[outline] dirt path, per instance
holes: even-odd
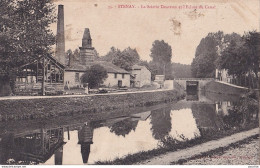
[[[79,95],[66,95],[50,96],[12,96],[0,97],[0,101],[3,100],[14,100],[31,99],[36,99],[53,98],[70,97],[85,97],[89,96],[89,97],[93,96],[108,95],[116,95],[132,93],[140,93],[155,92],[168,91],[173,89],[157,89],[155,90],[149,90],[143,91],[121,92],[107,93],[91,94],[85,95],[87,94]]]
[[[189,148],[173,152],[171,152],[158,156],[155,157],[142,162],[137,163],[137,164],[146,165],[146,164],[151,165],[169,165],[173,162],[176,162],[182,159],[188,159],[206,152],[208,152],[215,149],[223,147],[226,147],[231,144],[234,143],[241,141],[249,137],[259,134],[259,128],[256,128],[251,130],[235,134],[232,135],[227,137],[216,140],[211,141]]]
[[[231,165],[229,164],[236,165],[258,165],[259,163],[259,137],[256,139],[254,139],[250,141],[246,144],[239,145],[238,147],[233,147],[229,149],[223,153],[218,154],[214,154],[210,156],[201,157],[197,159],[191,160],[183,164],[188,165]]]

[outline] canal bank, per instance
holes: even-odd
[[[177,128],[183,131],[167,135],[160,140],[158,148],[147,151],[141,151],[132,155],[127,155],[122,158],[118,158],[111,160],[96,162],[96,164],[106,164],[110,165],[113,164],[117,165],[126,164],[173,164],[172,162],[179,164],[185,160],[199,156],[203,154],[207,154],[215,150],[220,149],[224,150],[231,145],[242,142],[247,139],[258,135],[259,131],[258,126],[258,110],[257,112],[255,101],[252,99],[253,95],[245,95],[240,98],[237,96],[230,98],[231,95],[224,95],[214,98],[216,94],[208,93],[205,95],[199,95],[199,101],[196,101],[198,97],[193,96],[194,100],[190,100],[190,95],[186,95],[186,100],[181,100],[172,106],[172,110],[178,110],[180,112],[180,116],[186,116],[182,119],[178,119],[183,122],[179,124],[178,120],[174,120],[171,129]],[[188,119],[187,115],[190,111],[186,109],[190,109],[196,122],[197,128],[194,129],[189,123],[193,121]],[[187,131],[192,130],[194,131],[192,137]],[[195,150],[197,146],[206,151]],[[170,116],[174,118],[174,111]],[[183,153],[181,152],[188,150],[189,152]],[[190,122],[185,124],[185,120]],[[243,111],[245,108],[250,110]],[[168,160],[163,160],[168,157]],[[208,148],[205,147],[209,144]],[[245,98],[245,96],[251,98]],[[180,124],[182,128],[178,126]]]
[[[90,114],[95,114],[103,112],[107,112],[111,110],[120,109],[122,110],[127,109],[134,107],[146,107],[154,105],[178,100],[183,98],[185,96],[178,92],[171,90],[149,90],[151,91],[128,92],[114,93],[106,94],[84,95],[57,96],[50,96],[20,97],[16,97],[0,98],[0,105],[1,109],[0,114],[0,121],[18,120],[54,117],[75,114],[81,114],[85,113]]]
[[[159,156],[137,163],[138,164],[145,165],[149,164],[150,165],[164,165],[175,164],[179,164],[182,162],[188,161],[188,160],[205,156],[214,151],[228,149],[231,145],[241,143],[246,140],[258,136],[259,132],[259,128],[255,128],[250,130],[238,133],[216,140],[214,140],[194,146],[186,149],[180,150],[173,152],[169,152],[163,155]],[[259,163],[254,163],[257,164]]]

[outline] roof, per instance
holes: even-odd
[[[117,73],[126,74],[130,74],[129,72],[117,66],[110,62],[100,61],[93,61],[95,62],[90,62],[86,64],[88,65],[83,65],[79,64],[73,65],[69,67],[66,67],[65,71],[75,71],[82,72],[86,71],[86,69],[91,67],[91,66],[96,64],[100,65],[105,68],[108,73]]]
[[[151,71],[147,66],[143,65],[138,65],[136,64],[132,66],[132,70],[140,70],[144,67],[150,71]]]
[[[100,61],[96,61],[98,62],[93,62],[93,64],[91,65],[98,64],[102,66],[106,69],[108,73],[118,73],[125,74],[129,74],[131,73],[117,66],[110,62]]]
[[[45,58],[48,58],[58,65],[60,67],[63,69],[65,68],[65,65],[63,64],[54,57],[51,55],[50,54],[46,55],[47,57]],[[23,68],[24,66],[32,64],[36,62],[37,60],[36,59],[33,61],[20,66],[20,68]],[[42,56],[41,59],[43,58]]]
[[[87,68],[88,67],[80,64],[74,64],[71,66],[67,66],[65,69],[65,71],[74,71],[81,72],[85,72]]]
[[[137,65],[133,65],[132,68],[134,70],[141,70],[143,66]]]

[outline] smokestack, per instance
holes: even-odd
[[[55,54],[56,58],[61,62],[59,63],[65,64],[65,39],[64,22],[64,6],[62,5],[58,5],[58,17],[57,28],[56,45],[56,52]]]

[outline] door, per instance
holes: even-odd
[[[122,80],[118,80],[118,87],[122,87]]]

